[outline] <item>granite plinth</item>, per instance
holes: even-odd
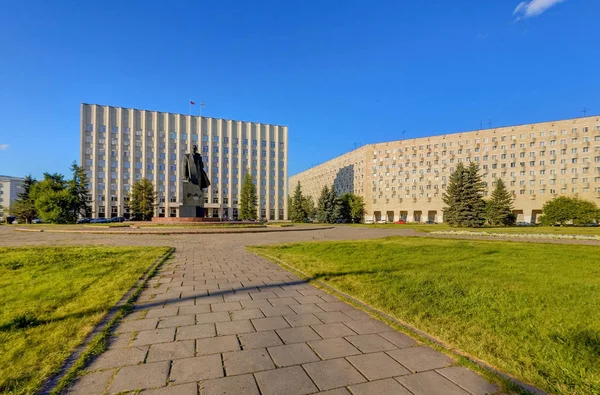
[[[175,224],[182,223],[180,224],[201,223],[210,223],[221,222],[220,218],[198,217],[153,217],[152,220],[153,223]]]

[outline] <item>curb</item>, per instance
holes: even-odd
[[[118,315],[128,304],[136,300],[149,279],[153,277],[156,271],[174,252],[176,248],[170,247],[164,254],[157,258],[142,277],[123,296],[108,312],[99,322],[86,337],[80,345],[75,348],[56,373],[45,381],[42,385],[38,393],[44,395],[61,393],[69,383],[61,383],[68,376],[76,376],[80,369],[87,365],[89,356],[85,355],[88,348],[97,336],[101,336],[101,333],[108,328],[112,329],[115,325],[119,323],[123,317]],[[78,362],[85,359],[83,366],[76,366]]]
[[[291,227],[284,227],[281,229],[266,228],[245,230],[243,228],[239,229],[224,230],[190,231],[179,231],[175,232],[163,231],[149,231],[145,232],[139,231],[91,231],[85,230],[81,231],[77,230],[51,230],[37,229],[15,228],[15,231],[22,232],[35,232],[58,233],[92,234],[129,235],[179,235],[202,234],[229,234],[252,233],[263,233],[286,232],[325,230],[334,229],[333,225],[328,227],[300,228],[289,229]]]
[[[452,347],[438,339],[378,309],[373,307],[362,301],[320,280],[314,279],[306,273],[278,259],[267,254],[254,254],[261,255],[290,271],[299,274],[307,281],[325,289],[337,296],[350,301],[354,304],[362,309],[367,311],[378,318],[383,319],[403,328],[407,332],[425,339],[450,353],[461,357],[476,365],[483,370],[492,373],[530,393],[536,395],[549,395],[549,394],[534,386],[527,384],[512,376],[506,373],[502,372],[482,361],[457,349]]]

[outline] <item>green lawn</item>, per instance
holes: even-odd
[[[41,247],[37,248],[0,248],[0,303],[2,310],[0,317],[0,393],[29,394],[36,392],[43,380],[49,377],[62,363],[102,317],[136,282],[148,269],[156,259],[166,252],[168,248],[122,247],[109,248],[101,247]]]
[[[430,225],[414,223],[406,224],[374,224],[370,225],[358,224],[351,225],[353,226],[373,228],[403,229],[407,228],[425,232],[442,231],[471,231],[475,232],[482,231],[493,233],[504,233],[543,234],[600,235],[600,227],[579,227],[569,226],[559,227],[543,226],[521,227],[514,226],[510,227],[493,227],[469,228],[451,227],[446,224],[440,224]]]
[[[251,247],[254,252],[277,258],[302,271],[360,299],[500,369],[536,386],[556,394],[599,394],[600,387],[600,246],[537,244],[495,241],[476,241],[395,237],[368,241],[304,243],[273,246]]]

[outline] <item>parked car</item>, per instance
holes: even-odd
[[[372,219],[365,219],[364,222],[364,224],[374,224],[374,220]]]
[[[110,220],[110,222],[124,222],[125,220],[125,218],[123,217],[112,217]]]
[[[393,223],[397,224],[406,224],[406,221],[404,220],[399,220]]]
[[[103,223],[109,223],[111,222],[110,219],[106,218],[95,218],[90,221],[90,223],[94,224]]]
[[[76,224],[83,224],[90,223],[91,219],[89,218],[81,218],[76,221]]]
[[[34,219],[30,222],[33,224],[41,224],[43,223],[42,219],[37,218],[35,219]]]
[[[387,224],[387,220],[385,219],[381,219],[377,221],[377,224]]]
[[[437,224],[435,221],[429,220],[424,223],[426,224],[431,224],[429,225],[433,224]]]
[[[17,217],[13,216],[7,216],[6,219],[6,223],[9,224],[18,224],[18,222]]]
[[[521,221],[523,222],[518,222],[517,221],[516,226],[525,227],[531,226],[535,226],[535,225],[528,222],[525,222]]]

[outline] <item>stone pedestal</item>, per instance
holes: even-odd
[[[199,186],[189,182],[184,181],[182,190],[183,192],[183,205],[179,209],[179,217],[186,218],[204,218],[204,196],[203,192]]]

